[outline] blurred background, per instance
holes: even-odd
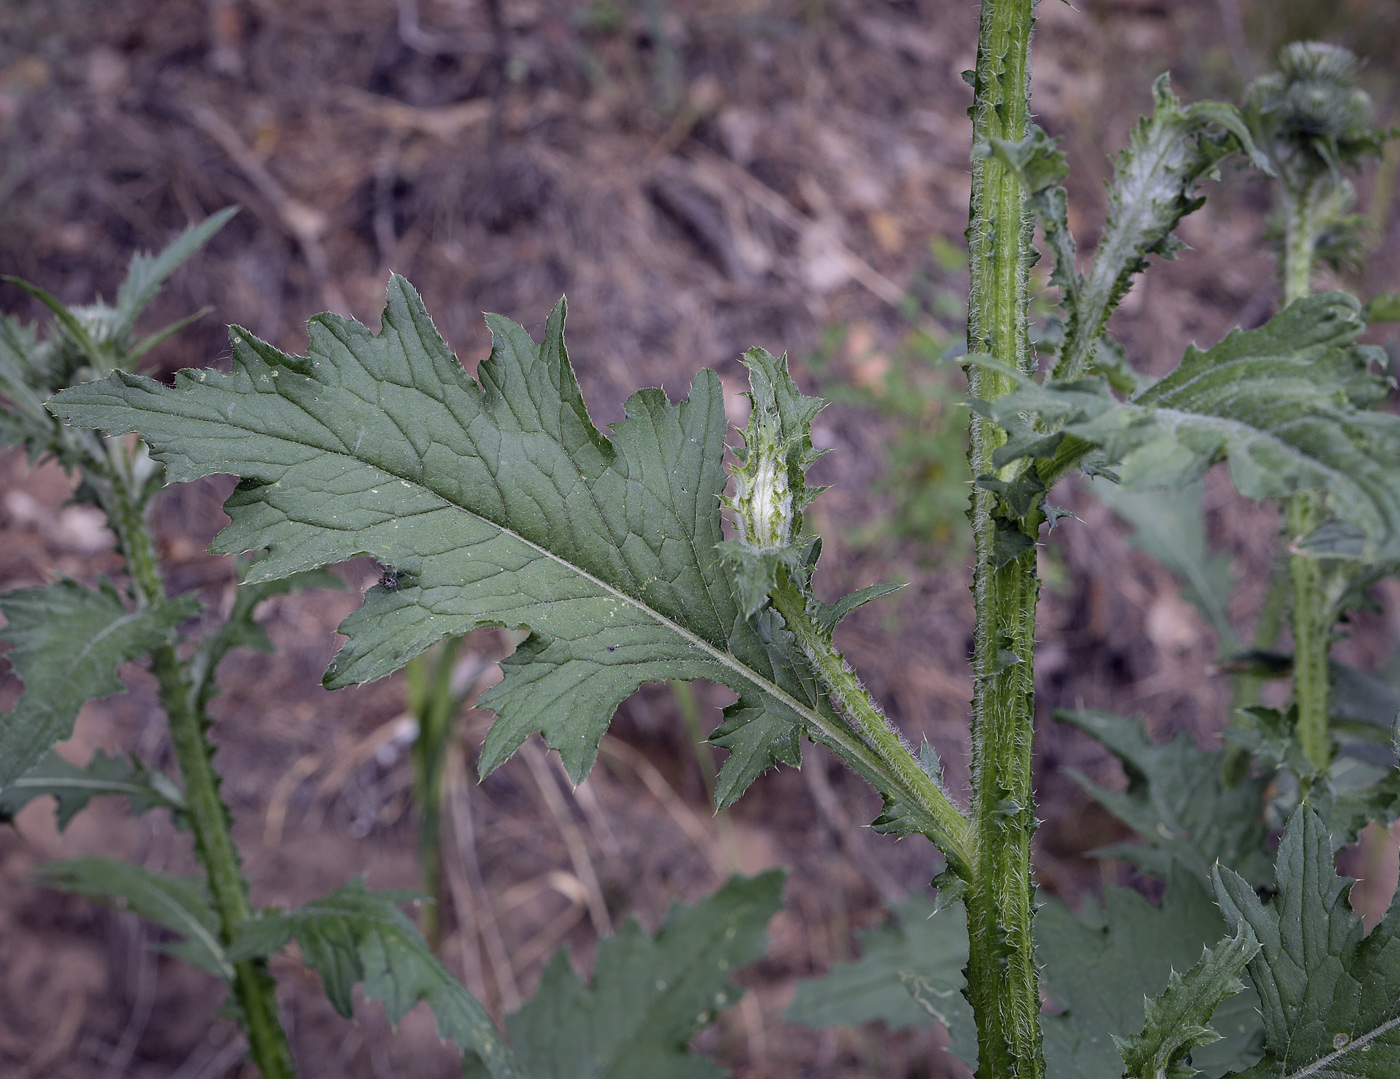
[[[408,275],[468,369],[490,350],[481,311],[505,313],[537,334],[553,302],[568,294],[570,352],[596,422],[614,422],[631,390],[655,384],[680,397],[700,367],[716,368],[738,406],[745,347],[789,352],[800,385],[835,402],[818,420],[816,482],[833,484],[810,518],[827,540],[818,589],[829,596],[890,579],[909,587],[846,620],[837,640],[904,733],[936,745],[955,791],[965,790],[970,641],[961,373],[942,357],[963,335],[970,91],[958,73],[973,64],[977,6],[966,0],[249,0],[8,0],[0,5],[0,273],[20,275],[73,304],[113,294],[131,254],[232,203],[244,210],[177,275],[148,318],[153,327],[207,304],[214,312],[151,355],[153,373],[228,363],[227,322],[300,353],[306,317],[328,308],[376,325],[389,271]],[[470,767],[491,716],[465,709],[452,739],[444,815],[440,954],[498,1016],[514,1007],[561,945],[587,970],[598,934],[635,915],[653,929],[674,899],[695,900],[733,871],[788,868],[787,906],[771,925],[771,953],[739,978],[754,990],[701,1040],[738,1077],[953,1075],[933,1032],[812,1031],[782,1023],[795,982],[854,954],[857,930],[881,923],[889,901],[928,885],[933,849],[868,833],[878,800],[822,753],[764,777],[735,809],[716,817],[706,803],[716,758],[689,733],[713,728],[726,692],[652,685],[623,705],[593,775],[575,792],[538,741],[478,786]],[[1209,548],[1237,582],[1223,623],[1212,624],[1087,485],[1069,484],[1055,499],[1073,511],[1042,548],[1037,868],[1044,887],[1076,904],[1106,880],[1133,881],[1126,867],[1085,856],[1127,832],[1083,793],[1073,773],[1121,787],[1123,772],[1093,742],[1050,718],[1081,703],[1146,716],[1153,733],[1217,737],[1231,694],[1214,667],[1224,629],[1248,634],[1262,597],[1278,520],[1275,508],[1242,503],[1213,475],[1200,498]],[[319,687],[339,623],[380,570],[368,561],[339,568],[350,589],[271,599],[261,614],[277,654],[238,653],[225,667],[214,739],[257,903],[296,904],[364,873],[371,887],[419,887],[409,748],[415,729],[403,676],[331,695]],[[238,1075],[239,1041],[211,979],[159,954],[155,932],[132,917],[30,885],[32,867],[56,856],[99,852],[178,872],[193,868],[187,840],[162,813],[132,818],[108,800],[59,834],[45,802],[0,831],[0,1071],[12,1079]],[[1071,158],[1071,224],[1087,253],[1103,220],[1103,178],[1163,70],[1181,97],[1235,100],[1283,42],[1313,36],[1360,51],[1380,123],[1396,123],[1400,9],[1386,0],[1045,0],[1035,47],[1033,109]],[[1194,342],[1265,321],[1278,302],[1264,185],[1229,171],[1180,232],[1193,249],[1148,274],[1112,322],[1137,367],[1160,375]],[[115,571],[111,537],[58,468],[0,455],[0,589]],[[305,1076],[449,1076],[454,1061],[420,1008],[393,1034],[375,1004],[343,1023],[299,963],[275,963]],[[158,504],[157,527],[173,587],[229,602],[232,564],[207,554],[231,480],[171,489]],[[170,765],[150,677],[130,667],[130,693],[87,708],[66,754],[81,762],[99,747]],[[1373,223],[1366,259],[1334,281],[1366,298],[1400,288],[1394,155],[1360,177],[1358,209]],[[1386,670],[1400,633],[1400,595],[1389,581],[1337,651],[1364,671]],[[514,643],[503,631],[481,631],[462,643],[456,676],[470,700]],[[0,309],[46,322],[23,292],[0,285]],[[19,684],[0,674],[0,709],[14,701]],[[1048,309],[1043,265],[1036,280],[1038,318]]]

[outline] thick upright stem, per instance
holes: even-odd
[[[1330,648],[1332,608],[1325,595],[1324,568],[1317,558],[1294,553],[1288,560],[1293,595],[1294,677],[1298,737],[1309,762],[1321,773],[1330,766],[1328,657]],[[1286,194],[1283,278],[1285,306],[1309,294],[1324,213],[1319,204],[1323,194],[1316,182],[1300,192]],[[1289,539],[1295,539],[1309,532],[1320,523],[1324,501],[1321,492],[1305,491],[1292,495],[1286,507]]]
[[[250,916],[247,884],[230,831],[230,815],[219,793],[220,779],[212,764],[212,748],[205,734],[207,722],[198,704],[198,694],[172,644],[164,644],[152,652],[152,670],[158,681],[162,706],[167,714],[172,743],[186,789],[186,806],[199,859],[206,870],[209,888],[220,923],[220,939],[227,946]],[[250,1056],[265,1079],[293,1079],[295,1068],[277,1010],[275,986],[263,960],[249,960],[234,965],[234,988],[241,1024],[249,1042]],[[144,512],[135,493],[119,483],[108,511],[127,561],[137,600],[146,605],[165,599]]]
[[[1329,686],[1328,663],[1331,638],[1332,609],[1324,579],[1324,567],[1318,558],[1295,554],[1290,556],[1289,565],[1293,595],[1294,687],[1298,716],[1296,729],[1302,748],[1312,767],[1324,773],[1330,765],[1331,747],[1329,732]],[[1320,519],[1321,499],[1315,492],[1305,491],[1291,496],[1288,505],[1288,532],[1291,538],[1304,535],[1316,527]]]
[[[998,535],[1018,529],[1034,537],[1039,521],[1013,522],[999,514],[995,495],[975,488],[971,512],[976,554],[973,589],[976,609],[974,645],[973,774],[975,865],[966,895],[970,944],[967,991],[978,1025],[979,1075],[983,1079],[1040,1079],[1045,1074],[1039,1022],[1040,1001],[1033,947],[1030,842],[1035,823],[1031,777],[1033,727],[1033,647],[1038,586],[1034,546],[998,566]],[[994,158],[979,156],[973,165],[969,244],[971,275],[968,330],[968,352],[990,354],[1002,363],[1030,374],[1034,364],[1028,338],[1028,288],[1032,223],[1020,181]],[[974,142],[1023,139],[1027,130],[1030,42],[1034,0],[983,0],[974,86]],[[994,423],[973,415],[969,454],[974,477],[995,473],[991,457],[1005,436]],[[972,395],[990,401],[1011,391],[1009,376],[969,363],[967,373]]]

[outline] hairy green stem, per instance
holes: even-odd
[[[1330,764],[1328,655],[1330,650],[1332,609],[1324,593],[1323,566],[1317,558],[1295,553],[1289,556],[1289,572],[1293,596],[1294,676],[1298,739],[1309,761],[1318,772],[1326,772]],[[1324,195],[1320,180],[1295,193],[1285,191],[1285,223],[1283,281],[1285,307],[1310,293],[1316,253],[1326,215],[1321,205]],[[1320,492],[1304,491],[1291,495],[1286,506],[1288,537],[1292,541],[1312,531],[1322,520],[1324,497]]]
[[[965,896],[969,933],[968,994],[978,1025],[979,1076],[983,1079],[1042,1079],[1045,1069],[1039,1023],[1040,999],[1032,936],[1031,836],[1035,826],[1032,776],[1034,631],[1038,586],[1034,545],[1011,558],[998,558],[998,538],[1017,528],[1035,538],[1041,518],[1016,523],[1000,512],[997,499],[989,490],[973,489],[971,515],[976,554],[973,587],[975,606],[972,766],[975,867]],[[968,233],[971,284],[968,312],[968,352],[986,354],[1029,375],[1035,366],[1028,335],[1028,276],[1032,257],[1032,217],[1019,179],[993,157],[974,156]],[[1034,0],[983,0],[974,84],[974,146],[996,139],[1019,141],[1028,131],[1029,47],[1034,17]],[[997,473],[991,457],[1006,436],[993,422],[974,414],[968,456],[974,477]],[[1012,379],[1004,374],[969,363],[967,373],[972,396],[991,401],[1013,390]]]
[[[1316,558],[1295,554],[1290,556],[1289,567],[1293,593],[1294,687],[1297,710],[1297,734],[1305,755],[1317,772],[1325,772],[1330,764],[1331,748],[1329,733],[1329,684],[1328,667],[1333,609],[1326,593],[1323,564]],[[1289,537],[1296,538],[1313,530],[1320,521],[1322,500],[1314,491],[1304,491],[1289,498],[1287,509]]]
[[[441,943],[440,901],[441,897],[441,813],[447,757],[446,748],[454,718],[462,701],[452,693],[452,678],[461,641],[461,637],[448,637],[439,647],[434,663],[426,653],[411,660],[405,669],[408,685],[409,709],[418,722],[418,733],[413,745],[414,796],[419,818],[418,842],[420,866],[426,894],[430,897],[421,912],[423,933],[431,949],[436,953]]]
[[[186,808],[194,836],[197,854],[206,871],[210,891],[220,923],[220,939],[226,947],[250,916],[247,882],[241,871],[241,861],[230,832],[231,816],[219,793],[220,779],[212,764],[213,749],[206,736],[208,721],[198,702],[199,693],[171,643],[162,644],[152,652],[152,671],[158,680],[160,700],[167,716],[173,748],[185,786]],[[291,1079],[296,1074],[289,1045],[276,1008],[275,985],[264,960],[250,960],[235,964],[233,990],[251,1058],[265,1079]],[[131,576],[136,600],[146,606],[164,601],[164,592],[142,501],[126,476],[117,476],[107,508]]]
[[[1283,299],[1285,307],[1310,293],[1317,248],[1325,222],[1322,204],[1324,195],[1320,181],[1315,181],[1296,193],[1285,190],[1284,201],[1285,230],[1282,269]]]
[[[923,811],[923,816],[937,823],[929,837],[943,852],[953,870],[965,879],[972,873],[972,837],[970,823],[933,778],[925,772],[832,643],[829,634],[818,627],[807,612],[805,598],[793,583],[784,578],[772,592],[772,602],[829,692],[867,748],[879,762],[877,776],[885,782],[880,787]],[[823,738],[825,743],[855,767],[869,769],[867,762],[852,757],[841,744]]]

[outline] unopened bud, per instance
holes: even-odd
[[[747,461],[734,469],[736,493],[730,504],[740,540],[755,550],[771,550],[785,547],[792,541],[795,515],[792,492],[790,488],[785,448],[779,445],[777,426],[767,416],[757,415],[746,433]]]

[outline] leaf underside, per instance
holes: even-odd
[[[109,586],[94,591],[65,578],[44,587],[16,590],[0,596],[0,611],[8,621],[0,635],[15,646],[6,654],[26,690],[14,709],[0,718],[0,790],[34,767],[55,744],[72,736],[74,723],[83,703],[125,690],[115,673],[119,663],[137,658],[164,641],[179,622],[192,615],[199,605],[193,596],[130,612]]]
[[[1307,489],[1325,489],[1333,518],[1299,544],[1333,555],[1379,560],[1400,558],[1400,418],[1359,406],[1373,402],[1378,379],[1369,371],[1377,350],[1355,344],[1366,328],[1356,299],[1336,292],[1301,298],[1260,329],[1234,332],[1205,353],[1191,346],[1175,371],[1125,401],[1117,401],[1102,377],[1038,385],[1028,380],[989,407],[1012,436],[993,461],[998,468],[1026,454],[1040,454],[1051,429],[1101,449],[1127,487],[1179,486],[1200,476],[1216,460],[1227,459],[1236,490],[1253,499],[1283,497]],[[1043,429],[1031,429],[1024,420],[1026,413],[1038,413]]]
[[[57,800],[57,825],[62,831],[93,797],[126,796],[134,816],[155,808],[168,808],[180,817],[184,809],[183,795],[173,782],[162,773],[150,771],[138,762],[108,755],[99,749],[87,766],[81,768],[67,762],[55,752],[49,752],[21,776],[0,789],[0,821],[10,820],[33,799],[49,795]]]
[[[539,345],[510,320],[488,315],[494,349],[471,379],[442,341],[411,285],[393,277],[379,335],[336,315],[311,320],[309,356],[293,358],[235,327],[232,372],[184,371],[172,388],[123,372],[60,393],[50,405],[68,423],[140,434],[175,483],[223,472],[242,478],[225,507],[233,521],[213,545],[216,551],[268,550],[249,570],[249,581],[268,580],[366,553],[395,569],[397,585],[374,587],[340,629],[349,639],[325,676],[331,689],[385,676],[441,638],[488,624],[530,628],[532,634],[504,664],[505,678],[481,700],[500,717],[485,740],[482,772],[498,767],[533,731],[541,731],[576,781],[586,775],[615,707],[643,682],[705,677],[728,685],[739,694],[720,733],[732,750],[719,786],[728,802],[777,759],[797,764],[802,720],[823,699],[780,627],[744,619],[718,552],[726,425],[718,377],[702,370],[685,401],[673,404],[656,388],[635,393],[607,437],[588,418],[563,342],[564,304],[556,306]]]

